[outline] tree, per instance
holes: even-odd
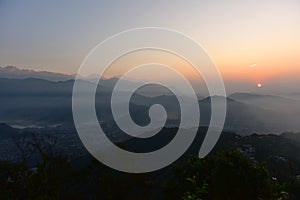
[[[201,159],[191,156],[187,158],[185,162],[179,164],[174,167],[174,179],[168,184],[167,189],[170,199],[174,199],[180,195],[183,199],[212,199],[216,200],[221,199],[223,200],[236,199],[250,200],[255,199],[274,199],[279,193],[278,184],[272,180],[272,177],[264,165],[259,163],[254,163],[249,159],[237,151],[231,151],[227,152],[223,152]]]

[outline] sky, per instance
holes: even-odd
[[[179,1],[173,0],[155,1],[82,1],[70,0],[60,1],[56,0],[48,1],[33,0],[21,1],[0,0],[0,66],[12,65],[26,69],[44,70],[71,74],[75,74],[86,55],[99,43],[112,35],[124,30],[141,27],[164,27],[179,31],[191,37],[204,47],[208,54],[212,58],[225,80],[233,82],[245,81],[255,84],[261,83],[266,84],[272,83],[275,88],[285,84],[289,87],[296,88],[295,83],[299,79],[300,71],[300,0],[221,0]]]

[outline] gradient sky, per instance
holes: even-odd
[[[0,66],[13,65],[23,68],[53,71],[71,74],[75,73],[86,55],[93,47],[111,35],[127,29],[148,26],[164,27],[174,29],[184,33],[192,37],[205,48],[220,70],[224,78],[233,81],[244,80],[258,82],[293,80],[298,80],[300,73],[300,0],[237,0],[177,1],[87,1],[42,1],[38,0],[26,1],[20,1],[0,0]]]

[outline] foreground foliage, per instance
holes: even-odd
[[[242,199],[246,200],[261,199],[275,199],[278,197],[282,187],[270,173],[264,165],[260,163],[254,163],[237,151],[229,151],[231,152],[217,153],[216,155],[202,159],[198,159],[197,157],[189,157],[181,164],[174,166],[174,178],[168,185],[168,189],[169,199],[174,199],[180,195],[184,200],[191,199],[221,199],[225,200],[234,199]]]
[[[42,161],[34,168],[29,168],[25,162],[17,164],[5,162],[0,162],[0,199],[171,199],[194,200],[236,200],[248,200],[259,199],[270,200],[279,199],[282,194],[292,198],[292,194],[295,189],[299,188],[299,184],[295,176],[292,182],[280,183],[267,168],[264,164],[252,161],[237,151],[233,151],[219,152],[214,155],[201,159],[194,156],[189,156],[166,169],[150,174],[128,174],[115,171],[108,168],[95,161],[88,162],[89,164],[79,168],[74,166],[71,161],[64,157],[47,153],[43,150]]]

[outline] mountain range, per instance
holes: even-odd
[[[43,79],[53,81],[63,81],[71,79],[74,79],[75,76],[73,75],[68,75],[60,73],[57,73],[45,71],[39,71],[24,69],[20,69],[14,66],[6,66],[4,67],[0,67],[0,78],[6,78],[21,79],[32,78]]]
[[[20,70],[14,67],[7,67],[0,69],[0,121],[11,125],[24,126],[52,126],[68,124],[73,124],[72,109],[72,92],[74,81],[70,76],[65,76],[66,79],[57,81],[58,77],[65,77],[60,75],[54,78],[57,74],[49,72],[38,72],[30,70]],[[228,107],[225,125],[226,130],[234,131],[240,134],[265,133],[280,133],[286,131],[300,131],[300,126],[298,120],[300,117],[300,101],[286,97],[271,95],[266,95],[247,93],[234,93],[226,97]],[[159,104],[163,105],[167,112],[168,116],[167,126],[174,126],[180,122],[180,112],[178,102],[175,96],[157,88],[156,94],[161,94],[156,96],[151,95],[147,96],[142,93],[134,93],[130,101],[130,114],[134,121],[141,125],[146,125],[149,121],[148,111],[151,105],[155,104]],[[118,80],[118,78],[101,80],[101,87],[98,88],[96,96],[96,108],[98,116],[102,120],[112,124],[113,119],[110,107],[110,102],[111,92]],[[199,99],[199,104],[201,115],[201,121],[200,125],[208,125],[210,120],[210,114],[211,98],[225,98],[214,96]],[[37,74],[44,74],[49,75],[46,79],[36,78]],[[121,98],[117,101],[118,106],[122,106],[127,103]],[[93,82],[81,80],[85,87],[89,87]],[[4,78],[8,73],[1,73],[10,69],[11,73],[10,78]],[[190,102],[189,97],[184,97],[185,101]],[[136,84],[128,80],[126,84]],[[119,91],[127,95],[129,91]],[[26,77],[31,73],[34,77]],[[116,116],[122,120],[123,116]],[[150,87],[152,91],[156,87]],[[53,80],[49,80],[52,75]],[[19,73],[20,71],[25,73]]]

